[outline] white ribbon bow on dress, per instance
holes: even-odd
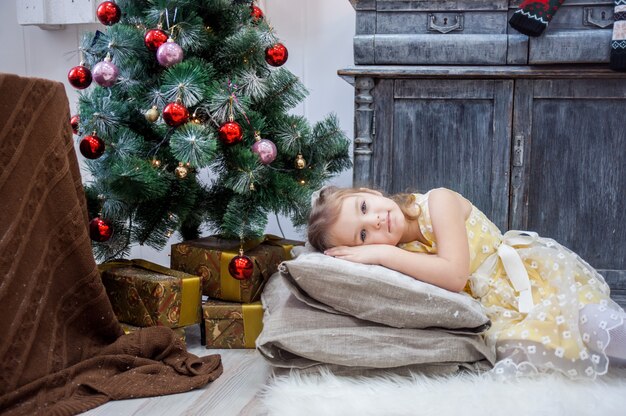
[[[498,257],[501,260],[508,277],[514,287],[515,291],[519,293],[518,300],[518,309],[520,313],[528,313],[534,306],[529,276],[522,260],[517,251],[513,246],[525,246],[529,245],[538,239],[538,234],[534,232],[512,230],[505,233],[502,239],[501,243],[496,252],[486,259],[480,267],[476,270],[475,274],[482,277],[490,277],[496,269]]]

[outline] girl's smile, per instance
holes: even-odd
[[[381,195],[365,192],[361,192],[344,198],[341,207],[338,219],[329,229],[334,246],[353,246],[365,244],[385,244],[396,245],[401,241],[405,228],[405,218],[399,206],[392,200]]]

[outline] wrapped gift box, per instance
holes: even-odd
[[[209,300],[202,305],[205,340],[207,348],[233,349],[240,348],[255,348],[255,342],[262,329],[263,308],[260,301],[247,304]]]
[[[143,328],[123,323],[120,323],[121,326],[125,334],[128,334],[136,331],[141,329]],[[184,343],[186,340],[185,329],[181,327],[182,328],[172,328],[172,330],[178,337]]]
[[[200,323],[201,319],[201,277],[174,270],[143,260],[116,260],[99,265],[102,280],[114,310],[120,322],[140,327],[155,326],[166,326],[174,328]]]
[[[252,259],[254,266],[253,274],[249,279],[237,280],[230,275],[228,268],[230,261],[239,254],[240,242],[235,240],[222,239],[214,236],[184,242],[172,245],[171,260],[171,268],[202,277],[202,293],[212,299],[249,303],[259,299],[263,286],[269,277],[277,271],[277,267],[282,261],[291,259],[291,248],[295,245],[303,245],[300,241],[282,239],[272,236],[266,236],[262,239],[244,244],[244,254]]]

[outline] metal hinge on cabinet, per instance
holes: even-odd
[[[512,167],[522,167],[524,160],[524,135],[517,135],[514,137],[513,150],[513,154]]]

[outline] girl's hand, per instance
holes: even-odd
[[[377,265],[381,264],[381,259],[389,252],[389,248],[394,248],[396,247],[383,244],[368,244],[370,245],[350,246],[340,246],[334,247],[325,251],[324,254],[335,257],[336,258],[364,264],[373,264]]]

